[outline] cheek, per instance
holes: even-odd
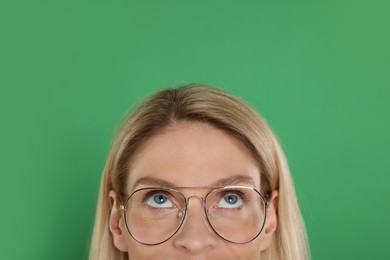
[[[221,259],[228,260],[232,259],[249,260],[257,260],[261,259],[262,244],[266,241],[262,233],[256,239],[246,244],[236,244],[230,243],[220,238],[216,246],[211,251],[200,253],[208,259]],[[123,224],[124,230],[126,237],[129,259],[141,259],[143,260],[154,259],[184,258],[189,255],[176,247],[175,247],[171,239],[160,245],[150,246],[143,245],[137,242],[129,235],[125,225]]]
[[[267,236],[265,236],[263,232],[256,238],[256,239],[246,244],[235,244],[229,243],[225,241],[224,245],[225,247],[221,249],[225,251],[226,258],[225,256],[224,258],[225,260],[229,259],[252,260],[256,260],[263,259],[262,256],[261,258],[264,246],[263,244],[267,241]]]
[[[129,241],[128,252],[129,259],[140,259],[144,260],[153,259],[168,259],[170,255],[172,258],[175,254],[172,247],[170,247],[168,243],[164,243],[160,245],[152,246],[146,246],[138,243],[133,240],[134,241]]]
[[[261,260],[261,253],[259,243],[251,243],[238,245],[229,243],[225,244],[222,242],[216,247],[211,251],[199,253],[198,257],[206,257],[206,259],[243,260]],[[155,260],[158,259],[184,259],[191,255],[187,252],[179,250],[169,243],[165,243],[160,245],[154,246],[145,246],[137,243],[133,243],[129,241],[128,253],[129,259]]]
[[[234,255],[236,260],[237,259],[254,260],[259,260],[261,255],[260,244],[258,240],[258,239],[255,240],[247,244],[235,245],[237,244],[231,244],[227,245],[229,249],[230,253],[230,255]]]

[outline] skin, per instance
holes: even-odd
[[[258,165],[245,146],[239,141],[225,132],[203,123],[178,123],[146,141],[141,147],[133,160],[127,187],[129,194],[136,189],[156,185],[146,182],[138,182],[150,177],[169,182],[179,187],[212,186],[218,181],[239,176],[250,177],[254,183],[239,181],[233,184],[251,186],[260,191],[260,178]],[[123,214],[116,201],[117,195],[112,189],[109,193],[111,211],[109,227],[113,237],[115,246],[121,251],[128,252],[129,259],[255,259],[261,259],[261,252],[267,249],[272,242],[272,238],[277,227],[277,207],[278,191],[274,190],[271,194],[271,203],[267,210],[267,220],[260,236],[247,244],[233,244],[222,239],[210,228],[203,211],[201,200],[191,197],[185,222],[178,232],[169,240],[159,245],[149,246],[143,245],[134,240],[128,233],[124,223]],[[204,189],[185,189],[181,192],[187,197],[193,196],[204,197],[208,191]]]

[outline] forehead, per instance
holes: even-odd
[[[219,183],[225,183],[231,181],[236,182],[230,184],[246,184],[259,189],[260,179],[259,167],[254,158],[246,147],[238,140],[225,132],[203,123],[190,123],[180,123],[167,129],[161,133],[152,137],[142,144],[131,163],[129,176],[127,186],[128,191],[134,190],[136,185],[148,185],[140,183],[140,180],[151,179],[157,179],[162,181],[179,187],[198,186],[213,186]]]

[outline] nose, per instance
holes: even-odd
[[[178,233],[174,236],[173,241],[174,246],[178,249],[186,252],[193,255],[201,253],[208,250],[213,249],[217,245],[218,237],[208,224],[206,217],[203,210],[203,199],[195,196],[188,198],[186,217],[183,224]],[[190,203],[191,199],[192,198],[194,203]]]

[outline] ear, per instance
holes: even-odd
[[[269,201],[270,203],[267,209],[266,222],[264,226],[262,238],[261,236],[261,251],[265,250],[266,249],[271,245],[273,237],[278,225],[278,217],[277,213],[278,205],[278,190],[273,190],[271,194],[270,193],[270,197]]]
[[[119,250],[125,252],[127,252],[127,241],[126,232],[123,221],[123,215],[120,208],[119,208],[116,191],[110,189],[109,194],[109,203],[110,209],[109,228],[112,234],[113,239],[115,247]]]

